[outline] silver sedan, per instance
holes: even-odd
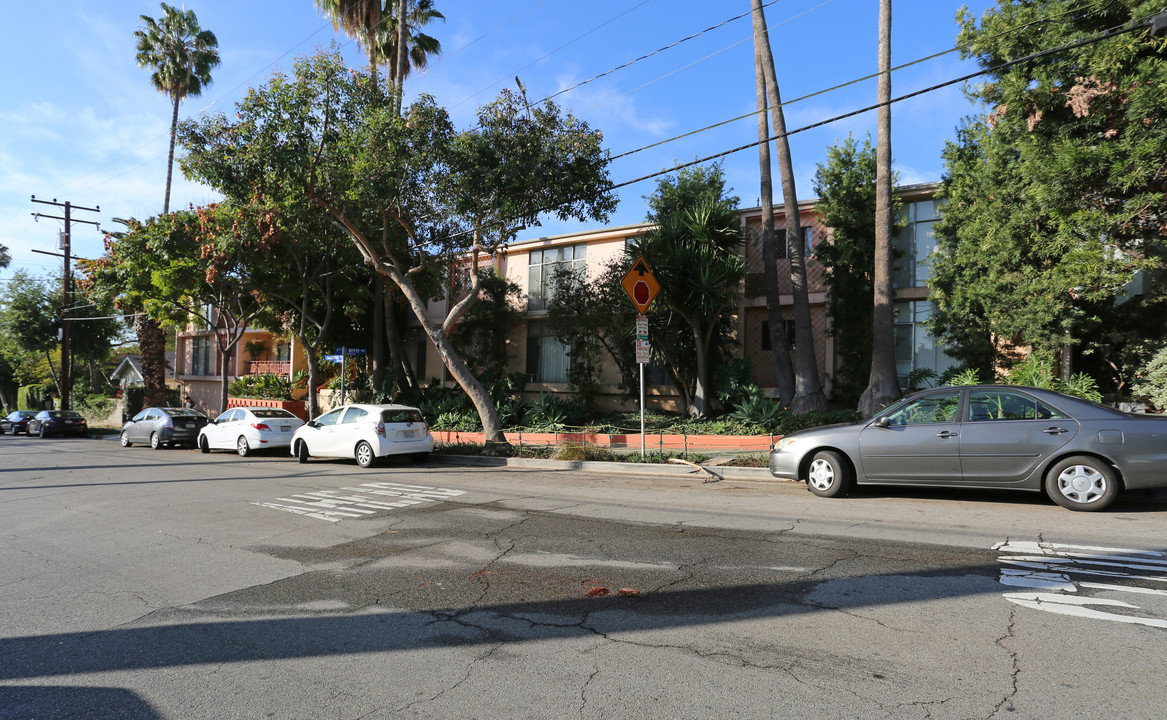
[[[787,435],[776,443],[770,455],[770,473],[776,477],[804,481],[815,495],[834,497],[846,494],[855,483],[1011,489],[1045,492],[1053,501],[1071,510],[1102,510],[1113,502],[1121,490],[1167,487],[1167,417],[1131,414],[1054,391],[1020,386],[979,385],[937,388],[912,395],[860,424],[816,428]]]

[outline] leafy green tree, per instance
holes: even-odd
[[[489,442],[504,442],[496,406],[449,341],[449,333],[478,299],[481,286],[480,257],[489,256],[548,211],[563,219],[605,219],[614,206],[599,134],[551,103],[529,108],[524,98],[509,92],[480,110],[476,128],[460,132],[430,97],[422,97],[400,117],[386,97],[364,74],[348,70],[334,51],[298,61],[294,80],[278,74],[237,105],[234,121],[221,115],[183,124],[179,132],[188,153],[183,166],[189,176],[205,181],[230,198],[251,194],[256,183],[266,188],[265,193],[318,210],[344,230],[371,268],[397,285],[454,378],[476,404]],[[436,267],[450,267],[459,258],[470,270],[466,296],[453,303],[441,323],[430,316],[426,294],[417,283]]]
[[[266,298],[254,285],[252,263],[260,260],[265,239],[250,230],[237,209],[227,205],[210,205],[190,211],[182,211],[154,218],[145,223],[129,222],[129,231],[107,245],[107,251],[101,258],[86,264],[89,284],[95,292],[143,309],[157,323],[184,328],[193,319],[214,330],[221,359],[220,412],[225,411],[229,384],[227,369],[230,356],[248,325],[258,324],[267,306]]]
[[[818,165],[813,188],[819,199],[816,208],[820,215],[820,222],[832,230],[831,241],[816,245],[816,258],[824,266],[829,282],[827,310],[833,336],[847,339],[835,345],[839,359],[839,370],[835,378],[833,396],[847,404],[855,404],[866,386],[871,365],[875,254],[876,155],[869,136],[861,147],[850,135],[846,140],[827,149],[827,163]],[[893,217],[901,204],[893,194]]]
[[[7,359],[14,378],[24,384],[51,380],[61,398],[67,396],[66,389],[62,387],[58,367],[60,358],[61,296],[59,279],[39,278],[18,270],[0,293],[0,351]],[[109,317],[111,310],[108,304],[78,293],[79,300],[69,310],[70,322],[74,323],[72,350],[75,361],[92,366],[105,361],[113,344],[122,332],[118,319]]]
[[[369,305],[367,295],[360,286],[367,283],[369,274],[359,254],[342,232],[303,202],[288,203],[286,197],[268,196],[262,186],[257,186],[244,211],[244,221],[253,227],[259,240],[256,250],[262,260],[250,264],[250,284],[266,296],[276,324],[270,330],[294,333],[308,363],[308,413],[311,418],[320,413],[317,390],[324,380],[321,364],[321,350],[329,340],[336,318],[344,318],[346,306],[359,304],[361,311]]]
[[[547,302],[547,322],[550,333],[568,349],[571,361],[568,371],[568,381],[570,388],[590,405],[598,394],[601,382],[604,356],[612,360],[620,374],[620,387],[630,399],[636,397],[637,380],[634,347],[635,311],[619,282],[629,267],[629,258],[613,258],[591,275],[564,269],[553,275],[554,291]]]
[[[12,260],[8,248],[2,244],[0,244],[0,268],[7,268]]]
[[[1105,313],[1136,272],[1167,268],[1167,249],[1162,228],[1167,226],[1167,125],[1160,120],[1167,79],[1162,60],[1167,38],[1152,36],[1143,20],[1163,8],[1161,3],[1133,0],[1086,7],[1069,0],[1045,0],[1041,2],[1003,2],[978,21],[965,10],[958,17],[962,52],[987,68],[1024,55],[1081,42],[1078,46],[990,73],[989,80],[968,90],[971,98],[984,104],[986,115],[969,120],[946,149],[942,196],[947,199],[942,220],[935,228],[939,245],[932,265],[933,333],[950,344],[950,353],[984,370],[997,361],[1001,344],[1014,343],[1047,355],[1082,338],[1083,329],[1107,325]],[[1134,30],[1095,40],[1105,29],[1134,26]]]
[[[711,364],[719,330],[724,328],[723,319],[737,308],[745,267],[740,251],[743,240],[737,215],[738,198],[725,196],[723,176],[718,166],[683,171],[658,183],[658,191],[649,202],[656,226],[636,241],[635,251],[646,259],[662,288],[651,309],[673,312],[691,333],[695,374],[688,413],[702,418],[711,414],[715,397]]]

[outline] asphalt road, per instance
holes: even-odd
[[[304,466],[281,454],[253,457],[119,446],[110,440],[43,440],[0,436],[0,718],[1043,718],[1162,718],[1167,688],[1167,504],[1130,494],[1105,514],[1070,513],[1036,496],[952,491],[876,490],[827,501],[785,482],[623,475],[526,467],[479,468],[390,462],[364,471],[351,462],[315,460]]]

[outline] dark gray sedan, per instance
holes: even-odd
[[[206,416],[194,410],[184,408],[164,407],[152,407],[142,410],[123,426],[120,438],[122,447],[129,447],[136,442],[149,443],[153,449],[181,444],[195,445],[200,429],[206,425],[208,420]]]
[[[785,436],[776,443],[770,455],[770,473],[776,477],[804,481],[814,494],[832,498],[847,493],[855,482],[943,487],[994,488],[1043,491],[1055,502],[1071,510],[1092,511],[1108,507],[1123,489],[1167,488],[1167,416],[1130,414],[1054,391],[1020,386],[979,385],[931,389],[911,396],[891,406],[876,417],[858,424],[815,428]]]

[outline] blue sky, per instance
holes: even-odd
[[[122,0],[55,0],[44,3],[9,3],[4,13],[10,31],[0,49],[0,239],[12,256],[12,267],[0,272],[1,283],[20,267],[40,275],[60,275],[60,260],[31,250],[55,251],[59,221],[32,218],[34,211],[60,215],[60,210],[30,203],[30,195],[102,210],[75,214],[117,229],[114,218],[153,216],[162,210],[170,114],[169,100],[151,87],[147,70],[136,67],[133,37],[142,14],[160,18],[159,3]],[[669,0],[496,0],[489,2],[434,0],[447,19],[428,28],[442,42],[444,55],[406,82],[407,97],[427,92],[448,108],[459,127],[471,126],[476,109],[520,76],[532,100],[539,100],[748,11],[749,1]],[[601,131],[612,156],[619,155],[755,111],[755,96],[749,15],[560,95],[555,100]],[[185,4],[218,39],[222,61],[205,93],[182,104],[179,117],[230,112],[249,87],[262,85],[274,70],[291,68],[296,58],[336,41],[353,67],[364,66],[360,49],[319,14],[312,0],[194,0]],[[766,8],[783,101],[790,101],[876,72],[877,0],[780,0]],[[979,110],[966,101],[958,85],[894,105],[892,149],[901,183],[936,181],[942,173],[941,151],[962,118]],[[955,16],[963,4],[977,17],[993,3],[986,0],[895,0],[891,64],[901,65],[954,47]],[[621,183],[756,141],[756,121],[751,117],[618,159],[611,164],[612,182]],[[790,137],[799,197],[812,197],[815,167],[826,160],[826,148],[851,134],[861,138],[876,128],[874,111]],[[784,113],[790,130],[874,104],[877,84],[870,80],[788,105]],[[893,95],[902,95],[976,70],[954,52],[893,73]],[[724,157],[727,180],[745,208],[758,205],[757,151],[753,148]],[[643,221],[655,180],[622,188],[620,204],[607,226]],[[176,166],[171,208],[216,201],[211,189],[185,181]],[[102,234],[90,225],[74,225],[73,254],[94,258],[102,253]],[[523,239],[584,229],[552,220],[519,236]]]

